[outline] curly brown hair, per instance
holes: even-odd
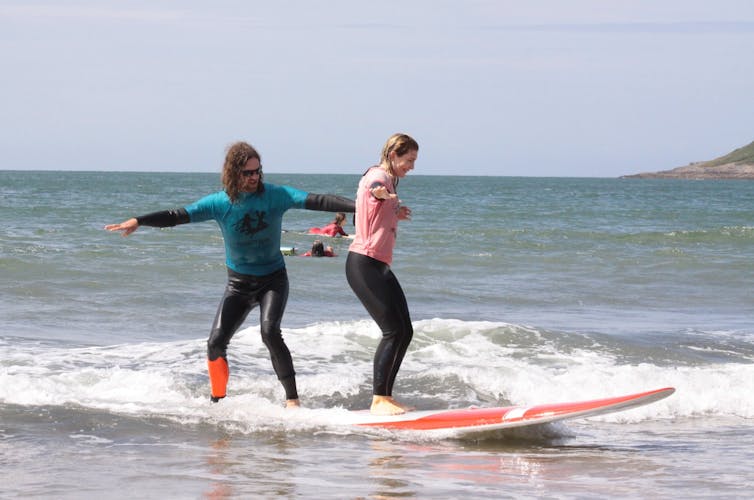
[[[249,159],[255,158],[259,161],[261,170],[261,157],[257,150],[249,144],[245,142],[240,141],[230,145],[227,150],[226,156],[221,175],[221,181],[224,188],[230,199],[231,203],[235,203],[239,198],[241,182],[241,172]],[[262,184],[263,176],[260,169],[260,191],[263,189]]]

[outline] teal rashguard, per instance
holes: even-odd
[[[215,220],[220,227],[225,242],[226,262],[227,267],[239,273],[260,276],[269,274],[285,267],[284,257],[280,251],[283,213],[292,208],[304,208],[308,193],[291,187],[265,184],[262,193],[241,193],[236,203],[232,203],[224,190],[209,195],[192,204],[185,207],[191,222]]]

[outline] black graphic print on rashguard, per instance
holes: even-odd
[[[267,212],[261,211],[255,211],[256,218],[252,217],[250,213],[246,213],[243,218],[234,224],[233,228],[238,232],[252,236],[268,227],[268,224],[263,220]]]

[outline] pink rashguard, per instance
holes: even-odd
[[[397,234],[398,218],[400,203],[397,197],[384,200],[375,198],[369,190],[381,185],[386,187],[389,193],[395,193],[395,188],[391,178],[379,165],[369,169],[359,182],[356,198],[355,227],[355,238],[350,246],[349,251],[365,255],[390,265],[392,261],[393,251]]]

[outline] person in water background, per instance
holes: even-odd
[[[349,236],[343,228],[346,222],[346,215],[342,212],[338,212],[335,217],[334,220],[327,225],[321,228],[315,227],[309,229],[309,234],[314,234],[332,237],[341,236]]]
[[[373,397],[370,410],[373,414],[384,415],[402,414],[411,409],[395,400],[392,395],[394,382],[413,335],[413,330],[406,298],[400,284],[390,268],[396,239],[398,222],[402,220],[410,220],[411,210],[398,199],[397,188],[399,181],[414,169],[419,147],[417,142],[410,136],[400,133],[390,136],[383,148],[379,164],[368,169],[359,182],[356,195],[355,238],[350,246],[346,262],[346,278],[351,288],[382,331],[382,336],[375,354],[373,364]]]
[[[325,247],[321,240],[315,240],[312,245],[311,249],[303,254],[301,255],[304,257],[333,257],[337,256],[334,252],[334,250],[332,246]]]
[[[163,227],[213,220],[219,225],[224,239],[228,280],[214,319],[207,344],[208,369],[212,402],[225,398],[229,374],[227,349],[231,339],[254,307],[260,307],[260,330],[262,339],[270,354],[273,368],[285,391],[286,407],[300,406],[292,357],[281,335],[281,323],[289,293],[289,282],[284,258],[280,250],[283,213],[292,208],[337,212],[354,212],[354,200],[334,195],[309,193],[289,186],[281,186],[263,182],[261,155],[247,142],[236,142],[228,148],[221,174],[222,190],[208,195],[185,207],[151,213],[104,226],[107,231],[119,231],[126,237],[142,226]]]

